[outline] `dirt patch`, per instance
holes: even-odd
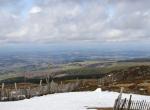
[[[91,109],[102,110],[113,110],[113,108],[104,108],[94,107],[90,107],[86,109],[91,110],[89,109],[93,110]]]

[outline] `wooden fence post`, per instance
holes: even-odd
[[[18,84],[14,83],[15,89],[17,92],[17,85]]]
[[[47,75],[46,79],[47,87],[48,91],[46,92],[50,93],[50,88],[49,79],[49,75]]]
[[[31,94],[31,89],[32,88],[28,87],[28,98],[32,97]]]
[[[41,95],[43,95],[43,91],[42,84],[42,80],[40,80],[40,84],[39,87],[40,91],[39,89]]]
[[[123,108],[126,102],[126,97],[125,100],[124,100],[122,105],[120,109],[121,110],[123,110]]]
[[[42,85],[42,80],[40,80],[40,88]]]
[[[1,93],[1,97],[4,97],[4,93],[5,93],[4,89],[5,85],[6,84],[2,83],[2,88]]]
[[[128,104],[127,110],[130,110],[131,102],[132,95],[130,95],[130,98]]]
[[[119,110],[120,102],[122,97],[123,89],[125,88],[121,87],[120,93],[117,99],[116,98],[115,104],[113,110]]]

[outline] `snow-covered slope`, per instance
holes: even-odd
[[[10,102],[0,102],[0,110],[86,110],[87,107],[112,107],[114,103],[114,100],[117,98],[118,94],[119,93],[113,92],[107,92],[109,91],[101,92],[100,88],[95,91],[91,92],[78,92],[62,93],[47,95],[39,97],[35,97],[30,99],[20,100],[22,101]],[[150,101],[150,96],[134,95],[133,94],[133,99],[144,100]],[[123,97],[129,97],[129,94],[123,94]]]

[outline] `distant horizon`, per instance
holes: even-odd
[[[143,41],[127,42],[97,42],[85,41],[87,42],[80,41],[76,41],[72,42],[59,42],[45,43],[47,44],[43,43],[16,43],[18,44],[12,43],[3,44],[0,46],[0,50],[8,49],[6,51],[10,49],[12,49],[13,52],[13,48],[15,50],[19,49],[18,50],[24,49],[35,50],[33,49],[38,50],[42,49],[47,50],[49,50],[54,48],[54,50],[57,49],[64,49],[62,48],[66,49],[67,47],[67,49],[71,48],[73,49],[77,48],[75,49],[80,49],[84,50],[84,48],[87,49],[102,49],[100,50],[107,49],[116,49],[131,50],[129,49],[136,50],[145,50],[150,51],[150,47],[149,49],[150,44],[149,41]],[[29,50],[24,50],[27,51]]]
[[[149,50],[150,45],[148,41],[132,42],[128,43],[130,42],[79,42],[75,41],[77,42],[73,42],[63,43],[65,42],[46,44],[14,44],[4,45],[0,47],[0,56],[3,56],[14,57],[18,55],[21,57],[29,59],[28,58],[28,57],[31,58],[37,57],[38,58],[45,58],[58,60],[56,62],[63,59],[64,61],[81,60],[93,60],[107,58],[109,59],[110,58],[118,60],[126,59],[139,58],[150,58],[150,48]]]

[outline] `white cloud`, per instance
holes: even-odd
[[[122,31],[117,29],[112,29],[114,30],[110,30],[106,33],[105,34],[108,38],[112,39],[116,39],[122,37],[122,33],[124,33]]]
[[[12,1],[8,0],[2,2],[3,5],[0,5],[2,10],[0,12],[0,41],[11,42],[42,42],[44,43],[56,41],[71,41],[75,40],[84,41],[113,41],[117,42],[130,41],[145,39],[150,39],[149,27],[150,29],[150,10],[149,6],[150,2],[149,0],[135,0],[134,2],[131,0],[112,0],[114,1],[106,0],[89,0],[85,1],[81,0],[35,0],[30,8],[26,9],[27,6],[21,7],[19,2],[24,0],[15,0],[15,4],[18,3],[17,7],[14,7]],[[8,9],[7,3],[12,7]],[[1,4],[1,0],[0,3]]]
[[[16,38],[17,37],[21,37],[26,35],[28,31],[28,29],[26,27],[19,30],[16,30],[16,31],[6,34],[7,37],[12,37]]]
[[[29,13],[34,14],[41,12],[43,10],[39,7],[35,6],[36,7],[32,7],[30,11],[29,12]]]

